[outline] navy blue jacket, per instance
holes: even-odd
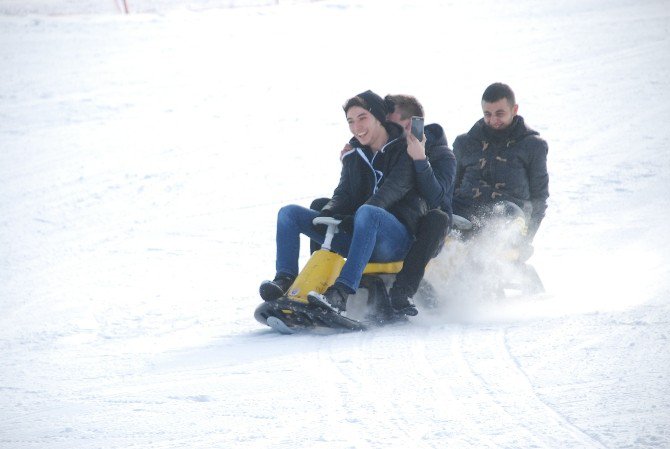
[[[454,151],[457,160],[456,187],[454,198],[454,211],[460,215],[465,214],[460,210],[467,210],[474,206],[505,200],[511,201],[521,207],[529,220],[528,225],[529,236],[532,238],[544,217],[549,196],[547,162],[548,145],[537,132],[527,126],[521,116],[516,116],[511,126],[502,133],[497,132],[486,126],[483,119],[478,120],[468,133],[458,136],[454,143]]]
[[[413,236],[416,232],[419,220],[427,211],[426,201],[419,194],[415,180],[416,175],[411,159],[407,153],[406,137],[401,126],[388,121],[384,125],[389,135],[389,142],[374,155],[370,149],[363,146],[353,137],[349,143],[354,148],[343,156],[343,164],[339,183],[334,192],[331,200],[321,210],[329,211],[333,214],[353,215],[360,206],[364,204],[376,206],[387,210],[406,226]]]
[[[425,127],[424,132],[426,139],[425,147],[427,159],[414,161],[417,178],[417,184],[420,193],[426,201],[429,209],[439,208],[448,214],[450,221],[452,217],[452,200],[454,189],[456,170],[456,160],[453,152],[449,147],[443,128],[438,124],[430,124]]]

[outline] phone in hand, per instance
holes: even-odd
[[[411,116],[411,131],[414,136],[420,141],[422,141],[424,132],[424,118],[417,116]]]

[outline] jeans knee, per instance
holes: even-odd
[[[375,206],[365,204],[360,206],[356,212],[354,217],[356,222],[368,222],[372,219],[379,220],[380,214],[383,210],[381,207]]]
[[[301,206],[293,205],[288,205],[280,208],[278,215],[278,223],[286,223],[294,220],[295,212]]]

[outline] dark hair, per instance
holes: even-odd
[[[493,103],[505,98],[512,106],[516,104],[515,95],[511,88],[506,84],[498,82],[494,83],[487,87],[482,96],[482,101],[489,103]]]
[[[399,109],[401,115],[401,119],[405,120],[413,116],[417,116],[424,117],[424,110],[421,104],[414,96],[400,94],[396,95],[386,95],[385,101],[389,102]],[[389,111],[393,113],[393,108]]]

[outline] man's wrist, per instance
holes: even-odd
[[[430,164],[426,157],[425,159],[416,159],[413,161],[415,169],[418,172],[422,172],[430,168]]]

